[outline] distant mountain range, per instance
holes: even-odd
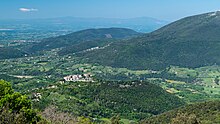
[[[38,19],[30,19],[32,20],[24,19],[18,19],[4,20],[0,20],[0,29],[2,28],[6,29],[15,28],[19,30],[24,30],[25,27],[27,31],[28,30],[41,30],[58,31],[62,30],[69,31],[76,31],[83,30],[91,28],[107,28],[114,27],[129,28],[139,32],[150,32],[155,30],[169,23],[168,21],[165,21],[148,17],[131,18],[127,19],[109,18],[88,18],[68,17],[61,17],[59,18]],[[19,27],[15,25],[20,25]]]

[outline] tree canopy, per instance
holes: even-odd
[[[25,123],[36,123],[40,121],[41,119],[41,117],[37,115],[37,114],[36,110],[32,109],[31,101],[29,100],[28,100],[27,96],[21,94],[17,92],[14,92],[10,83],[2,80],[0,80],[0,122],[3,123],[20,123],[18,122]]]

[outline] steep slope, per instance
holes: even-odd
[[[0,59],[4,59],[17,58],[25,56],[26,53],[21,51],[21,50],[16,49],[7,47],[0,47]]]
[[[68,47],[78,44],[82,42],[88,42],[93,40],[104,39],[119,39],[130,38],[142,34],[129,29],[119,28],[103,28],[101,29],[89,29],[76,32],[66,35],[52,38],[48,38],[33,46],[28,50],[30,51],[34,51],[49,50],[57,48]]]
[[[114,43],[104,49],[94,50],[96,51],[81,54],[77,55],[88,59],[88,62],[97,63],[104,65],[107,65],[115,67],[124,67],[134,69],[155,69],[153,70],[163,69],[170,65],[180,66],[187,67],[198,67],[206,65],[220,64],[220,29],[220,12],[215,12],[194,16],[188,17],[175,22],[168,25],[156,31],[149,34],[124,41]]]
[[[167,123],[176,124],[196,124],[196,122],[198,122],[202,124],[216,124],[220,123],[220,101],[209,101],[211,102],[198,103],[179,108],[162,114],[148,119],[142,121],[141,124],[169,124]]]

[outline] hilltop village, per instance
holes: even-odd
[[[71,82],[76,82],[80,81],[85,82],[93,82],[93,80],[91,74],[80,74],[82,75],[78,74],[76,75],[71,75],[64,77],[64,81],[68,82],[73,81]]]

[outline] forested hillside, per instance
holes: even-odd
[[[90,41],[104,39],[102,40],[111,39],[124,39],[134,37],[142,34],[129,29],[121,28],[102,28],[100,29],[89,29],[75,32],[67,35],[49,38],[43,40],[39,43],[34,45],[26,51],[37,52],[35,51],[49,50],[57,48],[62,48],[67,49],[64,47],[71,47],[72,45],[73,49],[75,46],[73,45],[77,45],[80,43],[90,43]],[[88,44],[83,44],[86,45]]]
[[[167,123],[176,124],[218,124],[220,121],[220,101],[209,101],[211,102],[197,103],[176,109],[171,111],[142,121],[141,124],[169,124]]]
[[[158,30],[148,34],[125,41],[116,42],[107,47],[103,49],[98,49],[91,52],[84,53],[77,55],[83,58],[88,58],[88,62],[111,66],[116,67],[121,67],[133,69],[152,69],[156,70],[163,69],[171,65],[194,68],[204,66],[218,64],[219,66],[220,62],[219,56],[220,54],[219,50],[220,48],[219,42],[220,36],[220,11],[216,12],[208,13],[185,18],[170,24]]]
[[[77,116],[82,116],[101,119],[102,118],[110,118],[117,115],[121,115],[121,118],[132,120],[139,120],[152,115],[156,115],[169,110],[176,108],[185,104],[181,99],[163,90],[163,89],[156,85],[146,82],[135,81],[131,82],[117,81],[114,82],[110,81],[102,81],[100,82],[87,83],[85,82],[72,82],[60,85],[61,84],[56,84],[47,88],[36,90],[33,92],[42,94],[42,99],[38,102],[34,103],[35,108],[40,108],[38,109],[43,110],[49,106],[55,105],[62,111],[71,113]]]
[[[24,52],[20,50],[8,47],[0,47],[0,59],[4,59],[15,58],[24,57],[25,55],[26,54],[26,55],[28,54]]]

